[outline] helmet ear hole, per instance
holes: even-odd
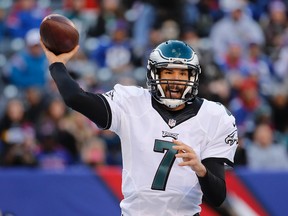
[[[192,91],[192,93],[195,97],[198,93],[198,88],[193,88]]]

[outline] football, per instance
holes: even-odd
[[[57,55],[71,51],[79,42],[79,33],[74,24],[71,20],[64,16],[59,14],[50,14],[43,19],[41,24],[40,27],[40,34],[42,41],[46,48],[53,52],[53,53]]]

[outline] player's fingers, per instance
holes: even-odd
[[[79,47],[79,45],[78,45],[74,47],[72,51],[71,49],[71,51],[67,53],[63,53],[63,55],[69,56],[70,58],[75,55],[78,51]]]
[[[173,139],[172,142],[177,145],[183,145],[184,143],[178,140]]]
[[[40,44],[49,62],[49,64],[51,64],[55,62],[57,57],[56,56],[53,52],[49,51],[45,45],[44,44],[42,40],[40,38]]]
[[[173,146],[172,148],[176,150],[177,150],[178,154],[181,153],[185,153],[188,152],[184,149],[182,148],[184,147],[178,146]]]
[[[45,50],[46,48],[42,40],[42,38],[40,38],[40,43],[41,47]]]
[[[69,59],[73,56],[78,52],[80,46],[78,45],[74,47],[73,50],[72,50],[67,53],[64,53],[62,54],[66,56],[69,57]]]
[[[48,50],[43,43],[41,39],[40,42],[40,44],[44,52],[47,53]]]
[[[190,161],[183,161],[178,164],[180,166],[191,166]]]
[[[66,64],[77,52],[79,48],[79,45],[77,45],[74,49],[69,52],[65,53],[63,53],[57,56],[58,61],[63,62],[61,63]]]
[[[179,146],[183,148],[190,149],[192,148],[190,147],[181,141],[173,139],[172,142],[177,145],[174,146]]]
[[[178,140],[173,139],[172,141],[175,145],[171,148],[175,148],[173,149],[180,151],[185,151],[186,145],[182,142]]]
[[[183,149],[183,146],[181,146],[173,145],[172,148],[176,150],[180,150]]]
[[[76,45],[74,49],[73,48],[72,53],[75,53],[73,54],[77,53],[80,47],[79,45]]]
[[[171,147],[179,152],[193,152],[193,149],[180,141],[174,142],[173,140],[174,145],[175,144],[177,144]]]
[[[51,53],[44,44],[41,38],[40,39],[40,44],[45,53]]]
[[[179,153],[175,155],[175,157],[180,158],[192,158],[192,155],[189,153],[184,152],[182,151],[183,152],[180,151]]]

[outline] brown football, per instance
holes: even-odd
[[[64,16],[59,14],[50,14],[44,18],[40,26],[40,35],[43,42],[46,47],[47,48],[55,54],[57,55],[71,51],[79,42],[79,33],[74,24],[71,20]]]

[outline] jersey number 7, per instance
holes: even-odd
[[[151,188],[153,190],[165,190],[168,178],[173,164],[176,158],[175,155],[178,151],[172,148],[173,144],[172,142],[161,140],[156,139],[154,143],[154,149],[152,149],[156,152],[163,153],[165,152],[165,154],[161,162],[158,167],[156,174],[155,174]]]

